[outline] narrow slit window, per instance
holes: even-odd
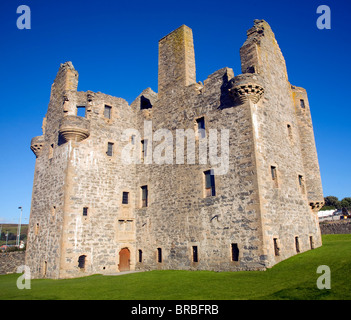
[[[271,166],[271,174],[272,180],[276,180],[277,179],[277,175],[276,168],[275,166]]]
[[[305,103],[303,99],[300,99],[300,107],[303,109],[305,109]]]
[[[239,249],[237,243],[232,243],[231,245],[232,257],[232,261],[239,261]]]
[[[128,204],[129,202],[129,192],[123,192],[122,197],[122,204]]]
[[[35,228],[35,235],[38,235],[39,231],[39,223],[36,223]]]
[[[83,216],[87,216],[88,214],[88,207],[83,207]]]
[[[53,158],[54,148],[54,144],[51,144],[50,146],[49,153],[49,157],[47,158],[52,159]]]
[[[288,137],[290,140],[291,142],[292,138],[292,128],[290,124],[287,124],[287,131]]]
[[[141,140],[141,159],[144,160],[147,156],[147,151],[148,141],[146,138],[145,140]]]
[[[313,249],[314,249],[314,243],[313,236],[311,236],[309,237],[310,243],[310,248]]]
[[[157,261],[158,263],[162,263],[162,248],[157,248]]]
[[[141,187],[142,199],[142,207],[147,207],[148,205],[148,186],[143,186]]]
[[[203,117],[196,119],[197,127],[197,131],[198,137],[203,138],[204,138],[206,134],[205,127],[205,121],[204,117]]]
[[[111,106],[105,105],[104,110],[104,117],[107,119],[111,119],[111,114],[112,108]]]
[[[192,246],[192,252],[193,262],[198,262],[198,247],[196,246]]]
[[[295,244],[296,252],[299,253],[300,251],[299,241],[299,237],[297,235],[295,238]]]
[[[279,256],[280,254],[279,252],[280,250],[278,246],[278,242],[277,238],[275,238],[273,239],[274,247],[274,252],[275,256]]]
[[[138,252],[138,262],[141,263],[143,262],[143,254],[142,250],[139,249]]]
[[[304,193],[305,191],[304,179],[302,175],[298,175],[298,182],[301,192]]]
[[[215,179],[214,174],[210,171],[212,170],[208,170],[204,172],[205,182],[205,197],[215,196],[216,193],[215,188]]]
[[[107,150],[106,154],[109,156],[112,156],[113,154],[113,148],[114,144],[110,142],[108,142]]]

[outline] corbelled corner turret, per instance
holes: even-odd
[[[124,99],[100,93],[78,91],[78,73],[70,62],[62,63],[52,86],[48,110],[43,122],[43,134],[32,139],[30,147],[36,156],[36,160],[26,256],[26,265],[30,267],[32,277],[65,278],[99,273],[106,274],[130,270],[176,269],[229,271],[246,270],[263,270],[297,253],[315,248],[322,245],[317,213],[324,201],[309,105],[306,91],[289,83],[285,61],[271,28],[265,20],[255,20],[254,25],[247,33],[247,38],[240,50],[242,74],[234,76],[233,70],[227,67],[217,70],[202,82],[196,82],[195,58],[192,29],[184,25],[159,40],[158,93],[149,88],[142,91],[130,106]]]

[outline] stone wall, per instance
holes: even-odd
[[[351,234],[351,221],[349,220],[342,220],[340,221],[328,222],[320,224],[321,233],[324,234]]]
[[[18,267],[25,264],[25,251],[14,251],[16,252],[0,253],[0,274],[14,273],[16,272]]]

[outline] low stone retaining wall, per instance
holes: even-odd
[[[344,220],[327,222],[323,223],[320,224],[321,233],[324,234],[351,234],[351,223],[350,219],[348,220]]]
[[[18,267],[25,264],[25,251],[14,251],[16,252],[0,253],[0,274],[14,273],[17,271],[17,267]]]

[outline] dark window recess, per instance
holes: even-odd
[[[300,99],[300,107],[304,109],[305,109],[305,103],[303,99]]]
[[[87,216],[88,214],[88,207],[84,207],[83,210],[83,216]]]
[[[276,180],[277,179],[277,175],[276,168],[275,166],[271,166],[271,174],[272,180]]]
[[[199,137],[204,138],[206,134],[205,127],[205,121],[204,117],[202,117],[196,120],[197,125],[198,135]]]
[[[123,192],[122,197],[122,204],[128,204],[129,202],[129,192]]]
[[[142,160],[146,159],[144,158],[147,157],[147,149],[148,141],[146,138],[145,140],[141,140],[141,144]]]
[[[80,117],[85,117],[86,115],[86,110],[85,106],[77,106],[77,111],[76,115]]]
[[[279,252],[280,249],[279,249],[277,241],[277,238],[275,238],[273,239],[274,245],[274,252],[275,256],[279,256],[280,255]]]
[[[85,255],[81,255],[80,257],[79,255],[78,262],[78,266],[80,269],[84,269],[85,267],[85,263],[86,257]]]
[[[299,186],[302,187],[303,187],[303,176],[301,175],[298,176]]]
[[[104,110],[104,117],[107,119],[111,119],[111,113],[112,107],[107,105],[105,105]]]
[[[215,179],[213,174],[211,174],[211,170],[209,170],[204,172],[205,178],[205,196],[207,197],[211,196],[215,196],[216,192],[215,191]]]
[[[152,108],[152,105],[149,99],[143,96],[141,96],[140,99],[140,108],[141,110],[145,109],[149,109]]]
[[[193,246],[192,249],[193,262],[198,262],[198,248],[197,246]]]
[[[300,252],[299,241],[299,237],[295,237],[295,242],[296,252],[299,253]]]
[[[147,186],[143,186],[141,187],[142,195],[142,207],[147,207],[148,205],[148,188]]]
[[[143,254],[142,250],[139,249],[138,252],[138,262],[141,263],[142,263],[142,254]]]
[[[162,248],[157,248],[157,261],[158,263],[162,263]]]
[[[108,142],[107,150],[106,154],[109,156],[112,156],[113,154],[113,146],[114,144],[110,142]]]
[[[239,261],[239,249],[237,243],[233,243],[232,245],[231,243],[232,257],[232,261]]]
[[[313,249],[314,249],[314,244],[313,237],[311,236],[309,237],[310,241],[310,248]]]

